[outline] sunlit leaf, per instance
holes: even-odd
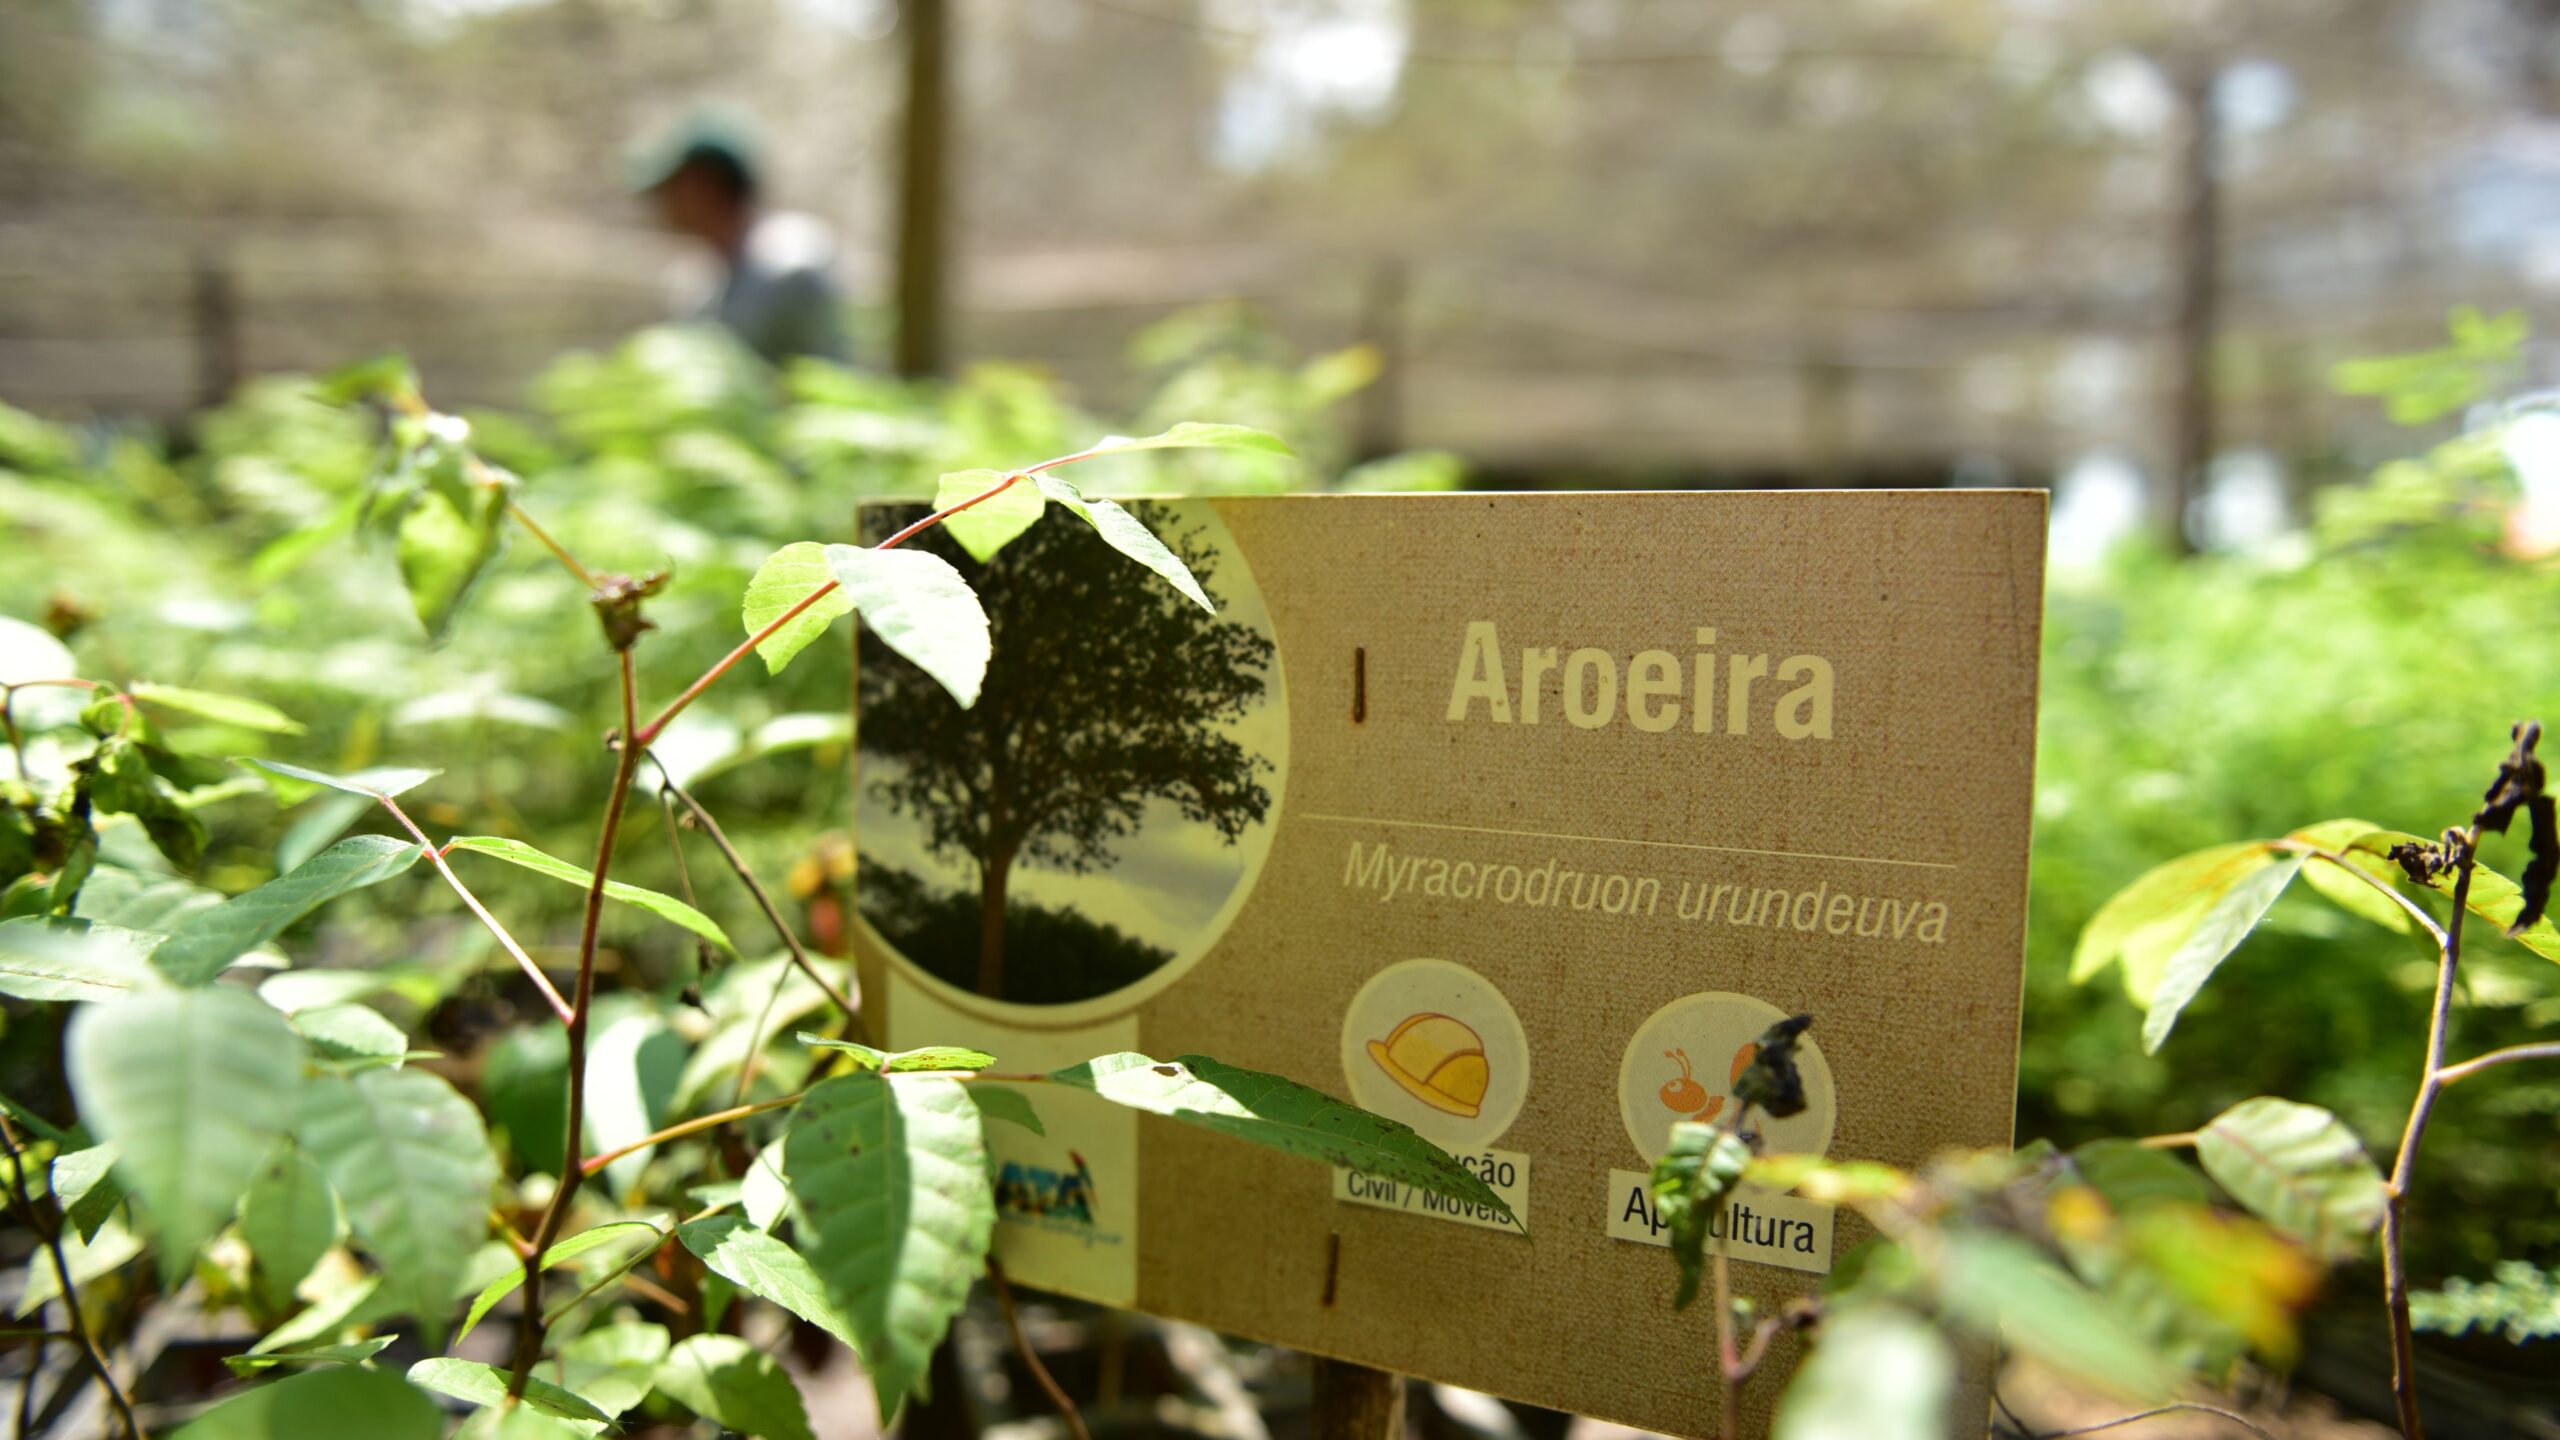
[[[451,1357],[433,1357],[416,1362],[407,1373],[410,1383],[480,1406],[493,1407],[506,1403],[509,1374],[487,1364]],[[522,1397],[525,1405],[539,1412],[566,1420],[608,1422],[611,1418],[574,1393],[537,1376],[528,1376]]]
[[[860,1342],[851,1321],[837,1308],[819,1274],[799,1253],[739,1216],[716,1215],[685,1223],[677,1228],[680,1241],[709,1268],[748,1292],[776,1304],[859,1350]]]
[[[367,770],[343,777],[278,761],[246,756],[244,763],[305,783],[375,799],[399,796],[441,773],[437,770],[394,767]]]
[[[980,469],[941,475],[933,504],[936,511],[946,510],[1003,485],[992,496],[946,518],[941,525],[966,552],[983,564],[1040,519],[1046,504],[1039,489],[1026,477],[1005,485],[1008,472]]]
[[[2141,1400],[2167,1393],[2176,1375],[2097,1294],[2070,1277],[2055,1261],[2024,1241],[2005,1234],[1958,1230],[1944,1236],[1937,1290],[1940,1305],[1983,1335],[2004,1338],[2010,1347],[2057,1371],[2110,1392]]]
[[[790,544],[773,553],[752,576],[742,600],[741,619],[746,634],[753,636],[819,588],[835,580],[827,564],[824,545],[807,541]],[[839,589],[826,594],[757,645],[770,673],[778,673],[837,618],[851,611],[854,602]]]
[[[334,1185],[350,1228],[383,1267],[385,1292],[416,1318],[431,1348],[439,1347],[450,1318],[450,1306],[474,1247],[488,1230],[487,1205],[499,1172],[478,1112],[447,1081],[425,1070],[374,1068],[348,1076],[325,1075],[312,1080],[297,1138]]]
[[[409,1050],[408,1036],[399,1027],[377,1011],[361,1004],[341,1003],[301,1009],[290,1016],[293,1025],[322,1057],[345,1063],[378,1062],[399,1063]]]
[[[2290,853],[2250,872],[2216,899],[2171,955],[2149,1003],[2143,1033],[2145,1052],[2155,1052],[2164,1043],[2182,1012],[2227,957],[2251,932],[2301,869],[2305,858]]]
[[[109,1001],[138,988],[155,987],[162,983],[145,958],[155,939],[121,927],[34,916],[22,916],[0,922],[0,995],[35,1001]]]
[[[652,1013],[627,1013],[605,1028],[590,1046],[586,1078],[586,1140],[598,1152],[622,1148],[653,1133],[669,1120],[688,1054],[685,1042],[667,1022]],[[617,1193],[628,1190],[651,1159],[647,1152],[636,1152],[607,1166],[605,1176]]]
[[[361,1365],[397,1341],[397,1335],[379,1335],[355,1342],[298,1350],[227,1356],[224,1363],[238,1376],[250,1377],[263,1370],[285,1366]]]
[[[491,836],[465,836],[449,841],[446,849],[468,851],[500,859],[585,890],[593,884],[592,871],[556,858],[517,840]],[[608,899],[647,911],[735,954],[735,948],[721,927],[697,909],[663,893],[608,879],[603,890]]]
[[[2259,1097],[2241,1103],[2214,1119],[2197,1134],[2197,1154],[2207,1173],[2253,1213],[2306,1244],[2325,1260],[2336,1262],[2361,1254],[2381,1222],[2387,1197],[2382,1176],[2357,1136],[2327,1110],[2272,1097]]]
[[[2516,882],[2484,864],[2475,864],[2465,904],[2470,913],[2495,924],[2503,934],[2522,912],[2524,894]],[[2560,929],[2548,915],[2538,918],[2533,925],[2509,938],[2544,958],[2560,963]],[[2402,832],[2377,830],[2352,842],[2357,851],[2380,855],[2401,843],[2426,843]],[[2428,880],[2428,886],[2449,897],[2455,889],[2457,876],[2449,870]],[[2396,863],[2391,872],[2400,874]]]
[[[541,1266],[546,1270],[608,1245],[636,1246],[645,1241],[653,1246],[664,1235],[656,1226],[640,1220],[605,1223],[553,1244],[542,1256]],[[492,1281],[476,1295],[454,1340],[458,1345],[497,1304],[524,1284],[524,1272],[519,1265]]]
[[[654,1388],[656,1368],[670,1350],[669,1331],[661,1325],[627,1322],[596,1327],[577,1337],[561,1350],[561,1385],[609,1415],[617,1416],[643,1402]]]
[[[397,563],[419,620],[431,640],[442,640],[469,594],[504,547],[508,497],[503,487],[474,485],[458,495],[431,484],[417,492],[398,524]]]
[[[1198,1055],[1162,1062],[1124,1051],[1051,1074],[1056,1083],[1092,1091],[1117,1104],[1157,1114],[1282,1152],[1398,1181],[1483,1208],[1518,1223],[1502,1197],[1452,1156],[1401,1123],[1368,1112],[1281,1077],[1237,1068]]]
[[[795,1235],[835,1306],[851,1323],[872,1378],[884,1423],[917,1383],[982,1268],[995,1218],[979,1114],[965,1087],[953,1079],[926,1076],[895,1080],[868,1074],[834,1078],[809,1091],[783,1141],[786,1177],[797,1213]]]
[[[2313,890],[2343,909],[2395,933],[2411,933],[2414,924],[2407,912],[2388,894],[2399,877],[2397,867],[2374,853],[2351,848],[2355,841],[2379,829],[2368,821],[2349,818],[2323,822],[2291,832],[2288,837],[2341,856],[2340,862],[2315,857],[2306,866],[2301,877]],[[2349,872],[2347,866],[2378,883],[2381,888]]]
[[[2083,1144],[2070,1152],[2071,1163],[2081,1179],[2097,1191],[2114,1211],[2127,1213],[2159,1204],[2202,1205],[2211,1195],[2202,1175],[2175,1156],[2131,1140],[2104,1139]]]
[[[136,700],[160,708],[173,710],[241,728],[285,735],[303,734],[305,727],[281,711],[262,702],[241,697],[140,682],[127,691]]]
[[[1851,1309],[1826,1321],[1810,1355],[1784,1390],[1772,1422],[1772,1440],[1937,1440],[1946,1433],[1955,1375],[1954,1358],[1947,1343],[1931,1325],[1898,1307],[1871,1305]]]
[[[989,621],[976,594],[949,561],[920,549],[883,550],[847,545],[829,545],[824,551],[828,568],[866,626],[887,645],[941,684],[964,709],[975,704],[993,648]]]
[[[438,1440],[445,1426],[442,1411],[427,1394],[398,1377],[380,1371],[333,1364],[251,1388],[213,1407],[170,1435],[167,1440]]]
[[[49,1178],[52,1189],[74,1231],[84,1240],[92,1238],[123,1201],[125,1191],[112,1172],[120,1151],[114,1144],[104,1144],[57,1155],[51,1165]]]
[[[888,1052],[857,1042],[833,1039],[803,1031],[796,1034],[797,1041],[806,1046],[841,1051],[852,1057],[855,1069],[899,1073],[931,1071],[973,1071],[986,1069],[996,1063],[996,1056],[972,1048],[943,1046],[926,1047],[900,1052]]]
[[[119,1146],[118,1175],[140,1201],[159,1242],[163,1275],[173,1280],[189,1271],[196,1247],[228,1221],[274,1142],[295,1121],[302,1082],[302,1044],[281,1015],[243,989],[141,991],[113,1004],[82,1006],[65,1033],[66,1067],[81,1116],[94,1134]]]
[[[138,1258],[143,1248],[142,1239],[118,1224],[103,1225],[91,1239],[67,1234],[60,1239],[64,1257],[74,1287],[84,1287]],[[23,1320],[61,1295],[60,1278],[44,1251],[40,1248],[29,1258],[25,1283],[11,1314]]]
[[[1216,607],[1183,560],[1123,507],[1110,500],[1089,500],[1075,485],[1046,472],[1034,478],[1043,496],[1073,510],[1095,529],[1108,544],[1173,584],[1178,591],[1214,615]]]
[[[656,1372],[657,1389],[727,1430],[767,1440],[813,1440],[805,1408],[794,1383],[775,1360],[736,1335],[698,1334],[676,1344]]]
[[[1215,448],[1248,450],[1287,456],[1295,453],[1276,435],[1246,426],[1219,423],[1182,422],[1157,435],[1142,437],[1107,436],[1085,453],[1096,456],[1151,449],[1174,448]]]
[[[380,883],[406,872],[424,852],[414,843],[376,834],[344,838],[288,873],[215,906],[187,914],[151,956],[152,965],[175,984],[190,986],[208,985],[240,956],[271,941],[302,917],[339,896]]]
[[[341,1228],[336,1199],[324,1175],[307,1157],[287,1147],[270,1155],[240,1203],[239,1230],[256,1261],[256,1281],[260,1296],[270,1312],[286,1311],[295,1301],[296,1287],[338,1240]]]

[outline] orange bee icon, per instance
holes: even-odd
[[[1695,1079],[1685,1049],[1675,1048],[1664,1052],[1665,1056],[1676,1061],[1680,1070],[1679,1075],[1662,1086],[1658,1093],[1661,1104],[1674,1112],[1701,1122],[1711,1121],[1722,1111],[1726,1096],[1710,1095],[1702,1084]],[[1746,1042],[1735,1051],[1729,1072],[1728,1085],[1735,1083],[1757,1056],[1756,1042]]]

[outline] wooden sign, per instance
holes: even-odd
[[[1292,1160],[1044,1086],[1045,1137],[994,1126],[1001,1258],[1018,1281],[1386,1369],[1673,1434],[1706,1435],[1716,1411],[1707,1307],[1672,1312],[1673,1274],[1643,1181],[1677,1120],[1716,1117],[1757,1033],[1781,1014],[1812,1013],[1804,1113],[1760,1126],[1771,1149],[1916,1165],[1941,1148],[2009,1143],[2021,988],[2044,525],[2040,492],[1949,491],[1247,498],[1135,506],[1190,562],[1220,607],[1214,618],[1163,586],[1131,584],[1089,529],[1053,517],[981,566],[939,541],[982,591],[996,636],[984,698],[968,713],[879,645],[862,650],[859,960],[889,1045],[969,1042],[1013,1069],[1061,1066],[1103,1052],[1196,1053],[1287,1075],[1397,1118],[1469,1160],[1527,1226],[1382,1180]],[[1738,1289],[1769,1305],[1809,1290],[1866,1231],[1857,1217],[1790,1195],[1745,1191],[1726,1222]],[[1750,1428],[1763,1427],[1775,1376],[1753,1387]]]

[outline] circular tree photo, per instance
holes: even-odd
[[[1129,510],[1182,558],[1219,610],[1214,614],[1144,573],[1071,513],[1051,512],[982,564],[937,528],[917,541],[957,565],[983,600],[995,651],[978,704],[964,711],[925,673],[877,643],[862,646],[859,681],[861,915],[895,958],[967,995],[1031,1006],[1069,1006],[1171,978],[1215,941],[1259,864],[1274,820],[1287,734],[1280,668],[1260,594],[1209,505],[1197,501],[1132,503]],[[881,535],[926,513],[920,508],[881,508],[865,518]]]

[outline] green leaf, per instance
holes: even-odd
[[[312,1081],[298,1137],[339,1194],[350,1228],[382,1266],[386,1296],[417,1318],[431,1348],[439,1348],[471,1251],[488,1229],[487,1208],[499,1172],[478,1112],[442,1078],[424,1070],[375,1068],[347,1076],[322,1076]]]
[[[2210,1191],[2199,1173],[2173,1155],[2131,1140],[2103,1139],[2083,1144],[2070,1152],[2070,1160],[2083,1182],[2095,1189],[2113,1211],[2127,1213],[2161,1204],[2200,1206],[2210,1201]]]
[[[2522,891],[2514,881],[2485,865],[2475,864],[2466,900],[2467,911],[2497,925],[2503,934],[2522,912]],[[2544,958],[2560,963],[2560,929],[2547,914],[2522,932],[2507,937]],[[2395,831],[2376,830],[2351,842],[2356,851],[2381,856],[2396,844],[2418,842],[2418,837]],[[2456,887],[2456,875],[2449,871],[2430,878],[2428,886],[2449,897]],[[2396,863],[2391,865],[2391,874],[2406,879]]]
[[[2198,1132],[2196,1146],[2204,1170],[2245,1207],[2280,1230],[2306,1243],[2323,1261],[2334,1263],[2358,1256],[2382,1220],[2387,1197],[2382,1176],[2356,1135],[2327,1110],[2270,1097],[2257,1097],[2229,1109]]]
[[[675,1098],[687,1058],[686,1042],[666,1021],[651,1013],[630,1013],[615,1020],[591,1044],[586,1072],[587,1143],[598,1152],[622,1148],[655,1132],[672,1117]],[[605,1175],[617,1193],[628,1190],[652,1158],[647,1152],[635,1152],[606,1167]]]
[[[2313,857],[2302,874],[2313,890],[2345,910],[2395,933],[2410,934],[2415,926],[2407,912],[2386,893],[2400,877],[2397,866],[2372,853],[2351,848],[2355,841],[2378,830],[2371,822],[2351,818],[2328,821],[2294,830],[2287,837],[2342,856],[2342,863]],[[2379,882],[2382,889],[2346,871],[2343,864]]]
[[[995,1218],[979,1113],[965,1086],[948,1078],[858,1075],[834,1078],[812,1089],[798,1107],[783,1142],[785,1174],[797,1212],[796,1235],[835,1306],[853,1325],[885,1423],[917,1383],[983,1266]]]
[[[416,492],[398,524],[397,561],[416,613],[430,640],[442,640],[474,586],[502,550],[506,531],[508,495],[502,486],[473,484],[459,495],[432,484]]]
[[[240,1210],[239,1230],[256,1261],[256,1279],[260,1297],[271,1312],[287,1310],[294,1304],[296,1287],[338,1240],[341,1228],[335,1196],[318,1167],[297,1151],[284,1147],[269,1157],[243,1199]]]
[[[941,475],[933,504],[936,511],[947,510],[1002,484],[1006,487],[991,496],[945,519],[941,525],[971,557],[984,564],[1040,519],[1046,504],[1038,488],[1026,476],[1006,486],[1007,471],[979,469]]]
[[[1954,1358],[1935,1328],[1897,1306],[1870,1305],[1852,1308],[1825,1321],[1814,1348],[1780,1398],[1772,1423],[1772,1440],[1936,1440],[1946,1433],[1955,1376]]]
[[[806,541],[789,544],[768,557],[751,579],[742,599],[741,618],[745,633],[752,636],[816,590],[834,580],[826,561],[824,545]],[[769,674],[778,674],[798,653],[827,629],[835,619],[853,610],[853,602],[839,589],[826,594],[760,643],[757,651],[767,665]]]
[[[1674,1309],[1684,1309],[1697,1298],[1710,1226],[1753,1158],[1749,1146],[1738,1136],[1708,1124],[1686,1121],[1673,1125],[1669,1147],[1652,1168],[1649,1186],[1659,1217],[1669,1229],[1671,1251],[1679,1274]]]
[[[337,792],[326,795],[294,821],[279,839],[275,851],[275,866],[279,874],[296,868],[336,840],[377,802],[367,795]]]
[[[1245,426],[1219,423],[1182,422],[1157,435],[1137,438],[1109,435],[1085,453],[1092,457],[1141,450],[1171,448],[1217,448],[1259,451],[1290,457],[1295,452],[1275,434]]]
[[[135,700],[164,709],[174,710],[240,728],[285,735],[303,734],[306,727],[276,708],[248,698],[140,682],[127,691]]]
[[[676,898],[655,891],[608,879],[603,890],[607,898],[648,912],[717,945],[735,955],[737,951],[723,930],[707,916]],[[591,871],[551,856],[519,841],[495,836],[465,836],[450,841],[446,847],[488,855],[585,890],[593,884]]]
[[[252,1388],[219,1404],[169,1436],[167,1440],[438,1440],[444,1428],[443,1412],[429,1396],[396,1376],[366,1368],[332,1365]]]
[[[1030,1099],[1021,1091],[1010,1086],[981,1084],[970,1086],[970,1092],[985,1120],[1008,1122],[1045,1138],[1047,1132]]]
[[[323,1337],[339,1334],[350,1326],[390,1313],[374,1299],[381,1290],[381,1276],[366,1275],[337,1284],[305,1309],[276,1327],[252,1346],[249,1354],[279,1353],[306,1348]]]
[[[34,916],[23,916],[0,922],[0,994],[39,1002],[114,1000],[138,988],[156,988],[160,982],[146,961],[150,938],[120,927]]]
[[[441,774],[439,770],[390,767],[365,770],[342,777],[282,762],[254,757],[243,757],[245,763],[281,776],[334,790],[378,800],[396,797]]]
[[[399,1063],[409,1051],[408,1036],[396,1024],[369,1007],[351,1002],[302,1009],[290,1015],[290,1021],[322,1057],[345,1063],[380,1062]]]
[[[888,1052],[857,1042],[827,1038],[801,1030],[795,1037],[802,1045],[845,1052],[853,1057],[857,1069],[893,1073],[936,1071],[978,1071],[996,1064],[996,1056],[972,1048],[947,1046],[924,1047],[901,1052]]]
[[[643,1221],[618,1221],[600,1225],[553,1244],[542,1256],[541,1267],[547,1270],[601,1247],[647,1238],[652,1248],[663,1235],[657,1226]],[[519,1265],[491,1282],[476,1295],[455,1338],[456,1345],[465,1339],[490,1310],[524,1284],[524,1273]]]
[[[105,1225],[88,1241],[69,1234],[61,1238],[65,1261],[75,1287],[83,1287],[133,1261],[142,1251],[142,1240],[120,1225]],[[22,1320],[60,1296],[60,1277],[41,1248],[29,1260],[25,1287],[17,1297],[13,1315]]]
[[[59,1155],[52,1162],[48,1182],[72,1227],[84,1241],[93,1238],[124,1199],[123,1189],[111,1172],[120,1152],[114,1144],[103,1144]]]
[[[423,853],[419,845],[377,834],[344,838],[293,871],[215,906],[192,912],[179,921],[169,939],[152,953],[152,965],[177,985],[208,985],[241,955],[269,942],[312,910],[342,895],[386,881],[407,871]]]
[[[883,550],[847,545],[828,545],[824,552],[828,568],[865,623],[883,642],[941,684],[964,709],[975,705],[992,652],[990,624],[977,595],[949,562],[926,551],[910,549]]]
[[[618,1416],[643,1402],[654,1388],[656,1368],[670,1350],[669,1331],[660,1325],[626,1322],[590,1329],[561,1350],[561,1385],[609,1415]]]
[[[1034,477],[1042,495],[1073,510],[1095,529],[1109,545],[1174,585],[1176,589],[1214,615],[1216,608],[1182,559],[1125,509],[1111,500],[1089,500],[1073,484],[1046,473]]]
[[[793,1212],[794,1206],[784,1167],[784,1140],[776,1139],[760,1150],[740,1182],[739,1206],[751,1223],[769,1232]]]
[[[407,355],[391,352],[350,363],[315,381],[313,396],[324,404],[344,405],[367,399],[397,400],[418,395],[418,381]]]
[[[2130,973],[2139,955],[2163,963],[2214,900],[2254,869],[2272,862],[2273,856],[2261,842],[2249,841],[2212,847],[2170,860],[2145,873],[2102,905],[2082,933],[2075,949],[2069,976],[2074,983],[2084,982],[2124,957]],[[2127,988],[2138,1003],[2147,1003],[2158,970],[2155,962],[2140,981],[2128,973]]]
[[[769,1301],[828,1332],[859,1352],[861,1348],[854,1326],[829,1297],[824,1280],[799,1253],[746,1220],[733,1215],[716,1215],[679,1225],[677,1233],[682,1243],[710,1269],[748,1292]]]
[[[1446,1152],[1401,1123],[1367,1112],[1284,1078],[1229,1066],[1204,1057],[1186,1056],[1170,1063],[1123,1051],[1051,1074],[1051,1081],[1095,1092],[1111,1102],[1167,1117],[1282,1152],[1421,1187],[1427,1191],[1476,1205],[1518,1223],[1503,1198]]]
[[[2005,1234],[1958,1230],[1945,1234],[1938,1276],[1938,1301],[1946,1311],[1986,1336],[2004,1337],[2012,1348],[2057,1371],[2115,1393],[2143,1399],[2166,1394],[2175,1384],[2176,1374],[2097,1296],[2030,1244]]]
[[[300,1090],[303,1046],[283,1017],[245,990],[142,991],[110,1006],[81,1006],[66,1029],[66,1065],[81,1117],[92,1132],[120,1148],[117,1168],[123,1183],[138,1197],[159,1241],[163,1275],[172,1281],[190,1271],[196,1248],[228,1221],[276,1137],[292,1126]]]
[[[678,1343],[658,1368],[655,1387],[688,1408],[728,1430],[771,1440],[814,1440],[803,1402],[792,1380],[772,1358],[737,1336],[701,1333]]]
[[[290,1365],[361,1365],[398,1340],[397,1335],[379,1335],[355,1342],[291,1351],[278,1351],[225,1357],[225,1363],[235,1374],[245,1378],[267,1369]]]
[[[416,1362],[406,1374],[411,1383],[478,1406],[496,1407],[507,1401],[508,1373],[486,1364],[450,1357],[433,1357]],[[610,1423],[611,1418],[585,1400],[551,1381],[528,1375],[522,1398],[525,1405],[541,1413],[568,1420]]]
[[[2155,1053],[2171,1032],[2181,1012],[2216,971],[2221,963],[2251,932],[2302,867],[2305,857],[2291,853],[2252,871],[2215,900],[2171,956],[2150,1002],[2143,1033],[2145,1053]]]

